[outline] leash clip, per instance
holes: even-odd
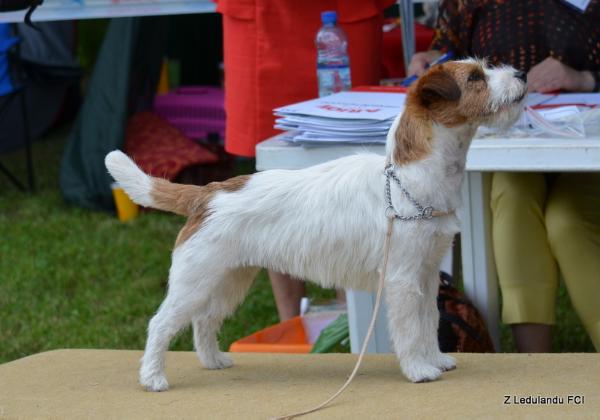
[[[432,219],[433,215],[433,210],[434,210],[432,206],[427,206],[423,208],[422,213],[421,211],[422,218],[427,220]]]
[[[386,208],[384,213],[385,213],[386,218],[391,219],[395,219],[397,214],[395,211],[394,207],[392,205],[388,205]]]

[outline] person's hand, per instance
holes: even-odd
[[[527,76],[529,91],[536,92],[549,92],[558,90],[562,90],[575,92],[580,91],[592,91],[594,87],[594,79],[592,75],[589,71],[578,71],[564,64],[552,57],[549,57],[531,68]]]
[[[414,54],[408,67],[407,76],[415,75],[420,76],[424,73],[428,65],[442,55],[441,51],[435,50],[428,50],[430,51],[421,52]]]

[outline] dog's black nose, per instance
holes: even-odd
[[[514,77],[515,77],[521,80],[526,83],[527,81],[527,75],[524,71],[518,70],[514,73]]]

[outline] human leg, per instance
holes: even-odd
[[[511,329],[518,353],[530,353],[549,352],[551,349],[551,337],[552,327],[553,326],[539,323],[520,323],[516,324],[511,324]]]
[[[301,280],[295,278],[288,275],[270,270],[269,275],[275,299],[280,321],[284,321],[300,314],[300,301],[303,296],[305,296],[305,283]]]
[[[600,298],[600,173],[565,173],[558,177],[552,189],[546,210],[546,221],[549,242],[562,274],[572,303],[597,350],[600,351],[600,306],[598,302]]]
[[[501,172],[493,175],[491,196],[493,244],[499,280],[503,298],[503,306],[502,317],[504,322],[513,325],[513,332],[518,351],[550,351],[550,325],[555,323],[555,304],[558,281],[557,267],[547,242],[544,214],[544,209],[547,190],[544,175],[533,173],[509,173]]]

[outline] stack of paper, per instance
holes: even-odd
[[[364,92],[351,92],[338,93],[325,97],[285,106],[274,110],[276,117],[275,128],[291,132],[285,138],[293,142],[312,145],[336,143],[384,143],[389,129],[395,117],[402,112],[406,94],[402,93]]]
[[[351,91],[285,106],[274,110],[276,117],[275,128],[287,131],[284,140],[305,145],[319,146],[343,143],[385,143],[387,133],[395,117],[403,110],[406,94],[397,92],[359,91]],[[578,115],[593,109],[597,110],[600,105],[600,93],[548,94],[533,93],[528,95],[524,105],[526,109],[521,118],[512,128],[517,137],[530,136],[534,137],[555,136],[579,138],[586,136],[584,117],[577,118]],[[480,136],[494,135],[499,133],[497,128],[483,128],[479,132]]]

